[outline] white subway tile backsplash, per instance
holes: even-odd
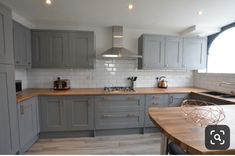
[[[53,82],[57,77],[61,77],[65,79],[71,79],[71,86],[74,88],[99,88],[107,86],[129,86],[129,82],[126,77],[133,76],[139,76],[136,83],[136,87],[156,87],[156,77],[162,76],[162,75],[166,76],[170,87],[180,87],[193,86],[194,82],[193,81],[193,71],[180,70],[176,71],[170,70],[137,70],[137,60],[97,60],[95,66],[95,70],[73,69],[38,69],[20,70],[16,70],[16,78],[24,80],[24,88],[52,88]]]

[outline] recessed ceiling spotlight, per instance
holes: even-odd
[[[52,3],[52,1],[51,0],[47,0],[44,2],[48,5],[51,5]]]
[[[197,15],[201,16],[199,15],[203,15],[203,11],[199,11],[198,10]]]
[[[133,10],[133,6],[134,7],[132,3],[129,3],[128,8],[129,10]]]

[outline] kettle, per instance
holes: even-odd
[[[159,77],[155,78],[157,79],[157,84],[158,88],[167,88],[168,87],[168,83],[165,79],[167,78],[164,76]]]

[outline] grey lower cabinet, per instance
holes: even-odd
[[[183,41],[183,66],[184,66],[188,69],[201,69],[206,68],[207,50],[207,38],[184,38]]]
[[[83,68],[90,69],[94,68],[95,51],[94,42],[94,32],[71,31],[39,30],[32,30],[32,67],[35,68]]]
[[[13,49],[13,45],[12,47],[13,41],[12,24],[12,17],[11,10],[7,7],[4,5],[0,3],[0,64],[14,64]]]
[[[171,107],[177,107],[181,105],[184,99],[185,100],[187,97],[188,99],[189,94],[169,94],[168,97],[168,106]]]
[[[39,130],[38,126],[39,121],[38,114],[38,102],[37,97],[35,97],[23,102],[22,102],[18,104],[18,113],[19,127],[20,145],[20,149],[21,153],[23,153],[29,149],[35,142],[38,138]]]
[[[150,107],[168,107],[168,94],[157,94],[155,95],[146,95],[146,101],[145,116],[145,127],[156,127],[152,122],[150,118],[149,117],[148,111]]]
[[[73,97],[66,97],[65,102],[65,104],[67,108],[67,117],[68,129],[71,130],[93,130],[94,128],[94,101],[92,97],[79,97],[75,96]]]
[[[70,131],[89,130],[93,130],[94,126],[93,125],[94,118],[93,120],[94,108],[93,97],[87,97],[79,96],[73,97],[67,96],[69,97],[51,96],[42,96],[44,97],[40,97],[39,109],[40,109],[41,128],[41,132],[55,132]]]
[[[18,126],[17,111],[16,98],[14,78],[14,65],[8,65],[0,64],[0,91],[1,89],[0,98],[0,149],[0,154],[12,154],[12,155],[17,153],[19,149],[19,136],[18,131],[19,133]]]
[[[132,128],[136,128],[143,127],[144,125],[144,110],[145,100],[144,96],[138,96],[134,95],[126,96],[122,95],[124,96],[103,96],[95,97],[95,128],[96,130],[115,129]]]
[[[14,21],[13,24],[13,31],[14,47],[14,51],[15,65],[16,67],[25,68],[31,68],[31,33],[30,29],[29,29],[18,23]]]
[[[143,34],[138,41],[138,49],[139,55],[141,55],[144,57],[142,59],[138,59],[138,68],[141,69],[201,69],[206,67],[206,58],[207,52],[206,54],[207,40],[204,38],[188,38],[169,36],[157,35]]]

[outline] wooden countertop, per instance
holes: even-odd
[[[217,150],[210,150],[206,149],[205,144],[205,128],[196,126],[196,125],[189,121],[185,119],[185,117],[183,113],[180,108],[181,107],[167,107],[163,108],[157,107],[153,107],[149,109],[149,115],[151,119],[155,125],[159,126],[163,134],[165,134],[169,139],[177,144],[183,149],[193,154],[235,154],[235,119],[234,121],[235,115],[234,116],[235,109],[235,105],[225,105],[221,106],[224,110],[226,117],[220,124],[222,125],[224,124],[230,127],[230,145],[229,149],[216,151]]]
[[[17,96],[17,103],[19,103],[31,98],[35,96],[90,96],[109,95],[143,95],[152,94],[179,93],[188,93],[193,92],[198,93],[207,91],[208,90],[198,88],[188,87],[176,87],[174,88],[163,89],[157,88],[137,88],[136,87],[135,92],[124,92],[120,91],[114,92],[106,92],[102,89],[104,88],[82,88],[72,89],[64,91],[55,91],[52,89],[28,89],[24,90],[18,95]]]

